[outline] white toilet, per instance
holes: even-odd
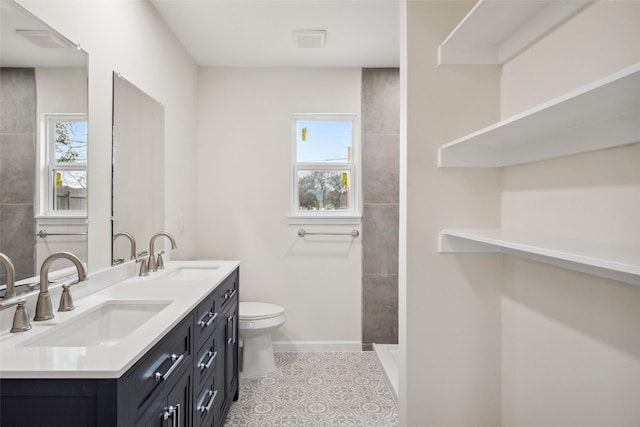
[[[283,307],[274,304],[255,302],[239,302],[239,334],[242,341],[242,358],[240,366],[240,377],[255,377],[267,375],[276,369],[271,337],[271,332],[283,324],[286,320],[285,311]]]

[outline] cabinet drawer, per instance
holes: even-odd
[[[219,305],[219,309],[221,310],[227,307],[230,301],[234,300],[234,297],[237,297],[238,291],[238,284],[239,280],[238,273],[237,269],[229,275],[217,288],[218,294]]]
[[[136,420],[157,394],[173,386],[180,376],[185,372],[185,368],[190,369],[192,362],[192,338],[193,316],[189,315],[181,322],[155,346],[150,350],[144,358],[137,362],[125,376],[126,385],[129,392],[129,405],[133,405],[132,412]]]
[[[219,351],[217,347],[218,341],[216,335],[218,334],[212,334],[204,344],[198,351],[194,360],[194,380],[195,390],[199,390],[207,379],[215,373],[217,362],[218,364]]]
[[[195,426],[211,426],[215,417],[214,414],[217,414],[218,401],[221,397],[221,392],[219,392],[216,386],[214,376],[210,374],[203,386],[199,391],[194,401],[193,424]]]
[[[199,348],[209,337],[212,332],[216,329],[218,316],[218,308],[219,304],[218,299],[218,293],[217,290],[211,293],[204,301],[199,304],[195,311],[194,340],[195,344],[195,348]]]

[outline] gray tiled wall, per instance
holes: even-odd
[[[34,276],[35,248],[34,239],[24,239],[24,236],[34,235],[34,203],[36,152],[36,93],[35,70],[31,68],[0,68],[0,251],[10,257],[16,269],[16,280]],[[0,267],[0,282],[4,283],[6,276],[4,269]]]
[[[362,145],[363,207],[362,232],[363,254],[362,312],[362,341],[364,350],[370,350],[372,343],[397,343],[398,337],[398,241],[399,189],[399,69],[362,69]]]

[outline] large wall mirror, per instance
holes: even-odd
[[[112,248],[112,263],[116,264],[127,261],[131,258],[131,242],[123,233],[128,233],[135,238],[138,253],[148,249],[150,238],[155,234],[164,229],[164,109],[162,105],[119,74],[114,72],[113,81],[113,142],[112,229],[114,238]]]
[[[88,55],[62,35],[12,1],[2,0],[0,6],[0,251],[12,259],[16,272],[16,280],[22,280],[37,275],[43,260],[52,253],[63,250],[72,252],[87,263],[87,194],[87,150],[89,145],[87,135],[87,69]],[[70,264],[56,261],[51,270],[67,269]],[[6,272],[0,267],[0,285],[6,282]]]

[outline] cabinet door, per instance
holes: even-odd
[[[239,271],[237,270],[228,277],[218,290],[219,305],[221,312],[216,331],[218,354],[218,360],[215,372],[215,386],[219,395],[215,404],[217,420],[219,426],[223,425],[232,401],[238,399],[238,375],[239,363],[238,354],[239,328],[238,305],[239,277]]]
[[[163,415],[163,427],[192,427],[191,419],[192,397],[192,392],[191,375],[187,371],[167,396],[167,415]]]
[[[158,397],[151,405],[148,411],[135,423],[136,427],[191,427],[191,404],[192,376],[190,371],[186,371],[179,379],[169,393]]]
[[[229,399],[237,400],[238,382],[238,332],[238,309],[237,304],[234,304],[228,312],[226,317],[227,323],[227,335],[225,343],[227,350],[225,354],[225,369],[226,367],[225,377],[227,394],[229,394]]]
[[[231,405],[232,400],[237,400],[238,396],[238,309],[237,298],[228,309],[224,312],[223,321],[220,336],[223,353],[220,360],[225,362],[220,364],[222,368],[218,372],[222,383],[221,388],[223,394],[220,399],[219,420],[219,424],[223,425],[227,413]]]
[[[218,391],[218,395],[214,404],[216,416],[219,425],[223,425],[225,411],[224,410],[227,405],[226,381],[225,378],[227,355],[226,357],[227,349],[226,339],[227,333],[227,322],[226,311],[220,319],[215,333],[216,339],[216,346],[218,353],[214,377],[215,387]]]

